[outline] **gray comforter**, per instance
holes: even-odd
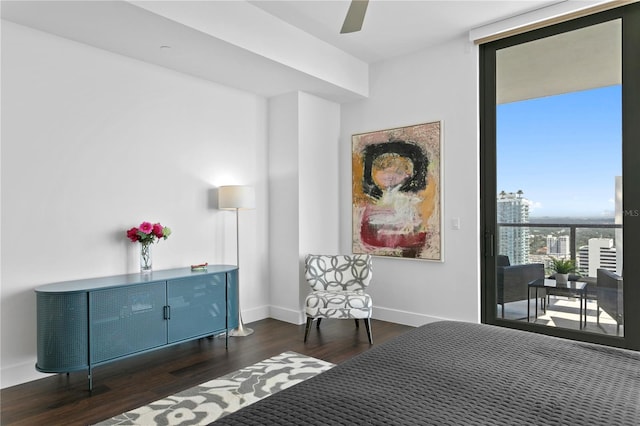
[[[330,370],[216,421],[215,425],[529,425],[640,425],[640,353],[486,325],[444,321],[422,326],[351,359]]]

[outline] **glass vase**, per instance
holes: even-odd
[[[152,260],[153,262],[152,253],[152,243],[151,242],[147,243],[140,243],[140,273],[150,273],[152,270]]]

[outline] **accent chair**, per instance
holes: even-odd
[[[305,259],[305,277],[312,290],[305,300],[305,312],[307,317],[304,341],[306,343],[313,319],[317,320],[318,329],[323,318],[344,319],[351,319],[355,320],[356,327],[359,327],[359,319],[363,320],[366,328],[369,344],[373,344],[370,320],[373,306],[371,296],[364,292],[372,277],[372,256],[360,254],[348,255],[318,255],[308,254]]]

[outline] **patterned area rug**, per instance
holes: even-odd
[[[128,425],[150,426],[155,425],[205,425],[241,408],[332,368],[334,364],[293,352],[286,352],[237,371],[136,409],[96,424],[101,426]]]

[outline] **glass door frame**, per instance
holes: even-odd
[[[640,350],[640,186],[640,169],[637,165],[640,156],[640,76],[640,3],[632,3],[624,6],[487,43],[480,46],[479,92],[480,98],[480,212],[481,228],[480,232],[481,246],[481,321],[485,323],[572,339],[631,349]],[[622,145],[623,215],[624,337],[611,336],[500,318],[498,314],[496,287],[497,228],[496,139],[496,52],[501,49],[616,19],[622,19]]]

